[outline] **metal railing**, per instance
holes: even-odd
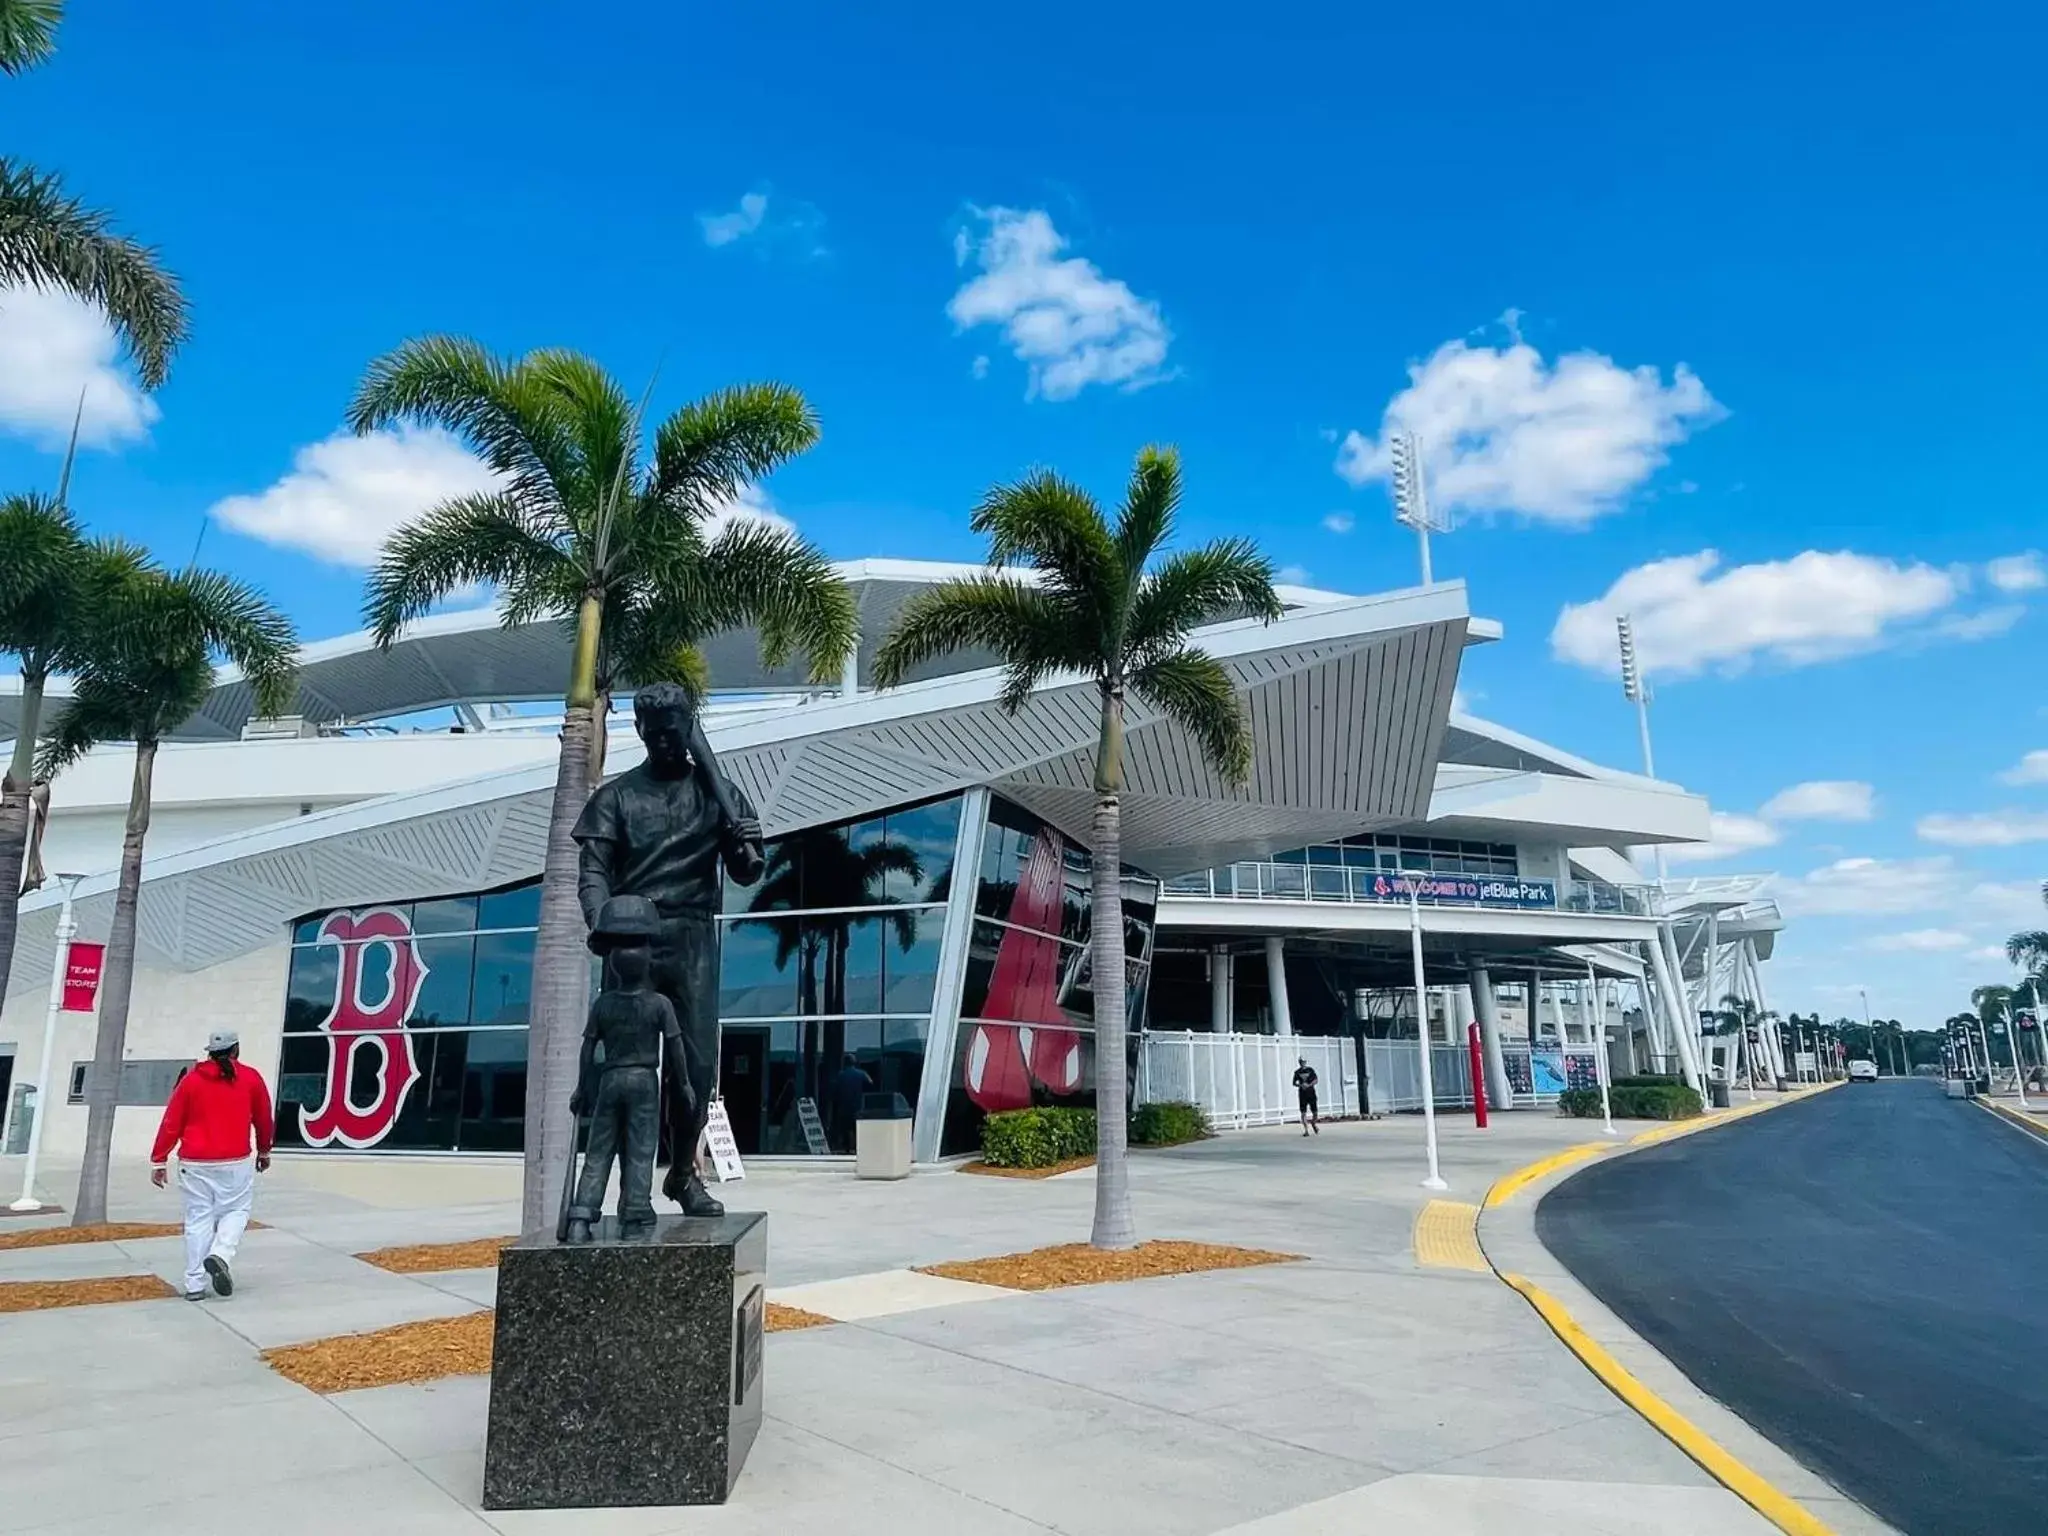
[[[1327,902],[1377,905],[1402,904],[1408,899],[1406,876],[1396,871],[1309,864],[1247,861],[1174,877],[1162,882],[1164,898]],[[1653,888],[1573,879],[1559,892],[1555,883],[1505,875],[1425,874],[1421,903],[1431,906],[1499,907],[1652,917]]]

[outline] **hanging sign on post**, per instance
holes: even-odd
[[[88,1013],[93,1010],[103,967],[105,945],[74,940],[69,943],[61,1006],[62,1011]]]
[[[715,1099],[708,1112],[704,1140],[710,1154],[716,1176],[720,1183],[742,1180],[745,1176],[742,1161],[722,1099]]]

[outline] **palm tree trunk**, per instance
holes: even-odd
[[[94,1057],[86,1085],[88,1116],[85,1152],[72,1224],[79,1227],[107,1220],[107,1185],[128,1018],[133,987],[137,913],[145,840],[150,821],[156,742],[138,741],[114,911],[105,955]]]
[[[1102,713],[1095,777],[1096,802],[1091,828],[1092,910],[1091,918],[1097,1131],[1096,1199],[1090,1243],[1096,1248],[1120,1250],[1137,1246],[1128,1185],[1125,945],[1122,906],[1120,804],[1124,701],[1120,686],[1102,689]]]
[[[592,789],[603,782],[608,746],[608,724],[614,698],[608,685],[596,688],[593,709],[594,728],[590,740],[590,764],[587,782]]]
[[[530,1232],[551,1226],[558,1208],[575,1126],[567,1105],[574,1088],[589,999],[588,931],[578,896],[578,850],[571,832],[589,797],[597,644],[601,610],[598,598],[588,594],[581,604],[559,750],[557,781],[551,811],[535,949],[524,1124],[524,1173],[521,1231]]]
[[[4,1008],[17,932],[18,904],[27,839],[34,750],[38,737],[44,690],[44,676],[25,667],[22,675],[21,715],[8,768],[0,782],[0,1008]]]

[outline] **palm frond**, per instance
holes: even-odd
[[[1226,539],[1175,554],[1142,581],[1132,609],[1125,642],[1140,665],[1154,654],[1166,654],[1177,648],[1193,629],[1227,616],[1247,616],[1271,623],[1285,611],[1272,585],[1272,566],[1250,540]]]
[[[1240,785],[1248,779],[1251,765],[1251,735],[1230,676],[1220,663],[1199,651],[1181,650],[1150,662],[1130,675],[1129,684],[1138,697],[1167,716],[1193,737],[1204,756],[1231,785]]]
[[[611,512],[638,490],[635,481],[639,418],[637,408],[612,377],[587,356],[564,349],[546,349],[529,354],[519,365],[519,373],[559,398],[560,418],[576,461],[577,493],[568,500],[570,513],[588,519],[585,535],[596,534]]]
[[[238,667],[262,714],[279,714],[289,707],[295,693],[298,648],[294,629],[288,618],[253,586],[218,571],[195,568],[166,578],[196,650],[204,657],[222,656]],[[173,625],[166,623],[166,639],[172,639]],[[166,604],[167,618],[177,610]]]
[[[940,583],[915,597],[902,609],[894,628],[876,652],[873,669],[877,686],[885,688],[901,685],[923,663],[968,649],[991,652],[1008,670],[1001,703],[1014,713],[1046,675],[1063,670],[1079,670],[1098,677],[1104,673],[1104,659],[1077,630],[1072,612],[1053,595],[1005,574],[992,573]]]
[[[519,363],[501,360],[468,338],[437,335],[413,339],[371,363],[346,411],[347,425],[359,435],[404,420],[439,426],[456,435],[490,467],[509,478],[519,499],[531,514],[559,516],[563,506],[579,500],[579,460],[574,450],[575,431],[563,396]]]
[[[480,493],[447,501],[390,536],[365,586],[364,619],[378,646],[389,647],[407,623],[424,615],[450,594],[481,582],[504,589],[507,624],[529,622],[545,613],[574,613],[577,583],[572,559],[551,536],[551,524],[503,494]]]
[[[79,678],[72,698],[66,701],[51,722],[36,756],[36,773],[41,778],[52,779],[101,743],[135,739],[138,733],[126,697],[90,678]]]
[[[1170,539],[1182,490],[1178,452],[1171,447],[1147,446],[1137,458],[1121,512],[1116,536],[1118,547],[1130,583],[1136,583],[1159,548]]]
[[[649,499],[686,517],[699,517],[732,500],[744,486],[764,478],[783,463],[814,446],[820,434],[817,419],[801,392],[776,383],[755,383],[714,392],[674,412],[657,430]]]
[[[171,358],[185,338],[188,327],[187,304],[174,276],[161,266],[155,249],[112,232],[109,217],[65,195],[59,178],[0,157],[0,287],[11,285],[66,292],[102,310],[132,353],[143,385],[152,390],[163,384]]]
[[[2010,963],[2035,971],[2048,971],[2048,930],[2035,930],[2015,933],[2006,940],[2005,951]]]
[[[858,615],[852,594],[821,553],[791,532],[759,521],[736,520],[727,524],[704,552],[699,567],[700,595],[692,595],[678,583],[677,603],[696,601],[726,629],[750,622],[758,627],[762,660],[770,668],[783,665],[793,653],[802,652],[815,681],[834,681],[859,637]]]
[[[0,0],[0,74],[18,75],[51,57],[55,47],[55,32],[63,13],[63,0]]]
[[[44,676],[52,667],[67,665],[67,645],[85,611],[81,583],[87,548],[75,519],[59,501],[29,493],[0,499],[0,652],[18,656],[24,676]]]
[[[988,493],[972,513],[971,528],[989,537],[988,561],[993,566],[1027,564],[1091,615],[1105,648],[1112,643],[1130,589],[1117,545],[1095,500],[1079,487],[1049,471],[1035,471],[1014,485],[997,487]]]

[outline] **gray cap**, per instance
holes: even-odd
[[[603,953],[623,942],[649,942],[659,929],[659,916],[652,902],[645,897],[634,895],[616,895],[607,899],[600,910],[598,921],[589,936],[588,945],[594,952]]]
[[[239,1036],[236,1031],[228,1029],[214,1031],[209,1035],[206,1049],[208,1054],[216,1054],[239,1046]]]

